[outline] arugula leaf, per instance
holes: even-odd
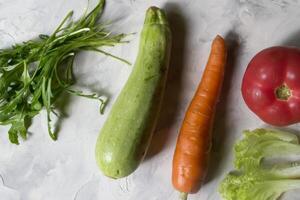
[[[15,120],[12,124],[11,129],[10,127],[8,134],[9,132],[9,139],[12,143],[17,144],[19,144],[18,136],[20,135],[24,140],[27,138],[27,130],[25,124],[25,116],[21,116],[20,118]]]
[[[48,131],[50,136],[53,140],[57,140],[57,133],[52,131],[50,114],[54,112],[54,103],[63,91],[74,95],[96,100],[100,102],[100,111],[102,114],[106,101],[101,95],[95,94],[85,94],[81,91],[76,90],[72,87],[75,82],[73,75],[73,66],[74,58],[79,51],[95,51],[127,63],[127,61],[110,54],[102,50],[101,47],[114,45],[127,42],[123,40],[125,34],[113,34],[107,31],[104,25],[96,23],[103,11],[105,0],[100,0],[97,6],[89,13],[86,12],[79,20],[75,22],[71,20],[73,12],[69,12],[59,25],[55,31],[50,35],[41,34],[37,40],[32,40],[15,45],[8,49],[4,49],[0,50],[0,124],[5,125],[12,124],[9,133],[9,138],[12,143],[19,144],[18,135],[25,139],[27,138],[27,129],[25,125],[25,119],[31,119],[43,109],[47,109]]]

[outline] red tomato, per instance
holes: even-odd
[[[284,126],[300,122],[300,50],[296,48],[284,47],[272,47],[263,50],[253,57],[248,66],[244,75],[242,83],[242,94],[246,103],[251,110],[266,123],[276,126]]]

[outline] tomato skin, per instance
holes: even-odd
[[[300,122],[300,49],[289,47],[279,47],[271,47],[263,50],[254,56],[248,65],[242,81],[242,95],[245,102],[250,109],[260,118],[267,123],[276,126],[285,126]],[[279,88],[284,87],[290,92],[289,95],[284,98],[277,93]]]

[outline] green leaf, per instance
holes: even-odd
[[[27,86],[30,82],[31,80],[28,70],[27,64],[24,60],[24,64],[22,65],[24,65],[24,69],[22,75],[22,81],[24,84],[24,86]]]
[[[23,116],[21,116],[21,118],[13,122],[11,128],[10,127],[8,134],[9,132],[9,138],[11,142],[15,144],[19,144],[18,135],[19,135],[25,140],[27,137],[27,130],[25,124],[25,117]]]
[[[19,144],[18,135],[18,134],[13,128],[12,126],[8,132],[9,136],[9,139],[11,143],[19,145],[17,144]]]
[[[300,153],[300,147],[297,136],[290,133],[279,131],[264,129],[257,129],[253,131],[245,131],[244,138],[235,145],[235,161],[236,171],[229,172],[220,185],[219,191],[225,200],[274,200],[279,198],[284,192],[295,189],[300,189],[300,163],[292,161],[276,162],[266,165],[260,162],[262,159],[270,157],[273,158],[284,155],[286,156],[299,155]]]
[[[12,124],[8,134],[11,142],[18,144],[18,135],[26,139],[26,132],[27,128],[24,123],[24,115],[30,120],[43,109],[47,110],[48,131],[50,136],[53,140],[57,140],[57,133],[53,133],[51,125],[51,118],[50,114],[54,112],[54,103],[60,96],[61,92],[67,92],[74,95],[96,100],[100,102],[100,112],[103,113],[106,100],[102,98],[102,94],[85,94],[80,91],[75,91],[70,89],[75,82],[75,78],[73,74],[73,65],[76,54],[81,51],[96,51],[101,53],[106,56],[126,62],[127,61],[100,49],[109,45],[111,47],[117,44],[124,43],[123,38],[127,35],[121,34],[112,34],[107,30],[105,25],[96,23],[103,11],[105,0],[100,0],[93,10],[84,14],[78,21],[72,21],[73,11],[69,12],[52,34],[48,35],[41,34],[38,39],[28,41],[12,46],[12,48],[0,50],[0,124]]]
[[[300,146],[298,143],[298,139],[295,135],[288,133],[280,131],[276,131],[265,129],[257,129],[253,131],[245,131],[245,137],[240,141],[236,143],[234,148],[236,157],[235,162],[235,168],[243,170],[250,170],[255,169],[260,166],[262,159],[287,155],[295,155],[300,154]]]

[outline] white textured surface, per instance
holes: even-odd
[[[98,133],[115,99],[130,73],[131,68],[109,58],[93,53],[82,53],[77,58],[75,70],[78,81],[77,87],[86,88],[109,95],[111,100],[104,115],[98,115],[97,102],[71,97],[69,103],[64,110],[69,116],[63,119],[58,141],[54,142],[48,137],[44,112],[36,117],[31,126],[29,139],[18,146],[12,145],[8,142],[6,127],[0,127],[0,200],[175,200],[178,194],[173,190],[170,179],[171,173],[171,162],[177,133],[185,110],[199,81],[209,50],[210,42],[217,33],[225,37],[230,47],[228,68],[223,92],[216,117],[213,154],[207,182],[198,193],[190,196],[190,200],[218,200],[217,185],[222,178],[232,167],[232,145],[241,135],[242,130],[265,126],[244,105],[240,92],[240,84],[246,65],[256,52],[268,46],[284,44],[300,45],[299,7],[300,2],[296,0],[215,0],[159,0],[150,1],[140,0],[108,0],[104,18],[114,22],[114,30],[128,33],[141,31],[146,8],[153,4],[165,8],[170,18],[174,38],[168,85],[160,122],[154,137],[148,156],[135,173],[127,178],[119,180],[106,179],[97,168],[94,158],[94,148]],[[36,37],[39,33],[51,33],[64,16],[70,10],[75,10],[75,17],[81,16],[88,1],[79,0],[65,1],[59,0],[0,0],[0,48],[8,47],[12,44]],[[131,43],[114,48],[112,52],[133,62],[137,53],[138,35],[133,35],[131,39]],[[286,195],[285,199],[300,199],[295,192]],[[300,128],[297,124],[291,128],[296,130]],[[92,0],[94,6],[97,0]]]

